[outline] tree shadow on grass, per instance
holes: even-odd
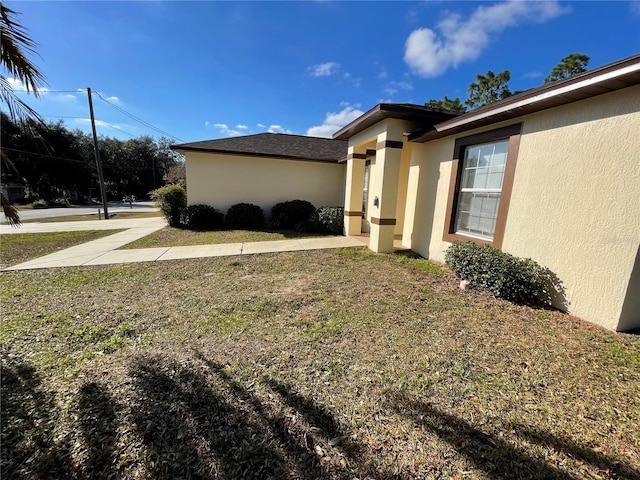
[[[640,480],[640,471],[634,469],[626,463],[617,459],[611,458],[594,450],[580,445],[568,438],[559,438],[546,432],[540,431],[527,425],[514,425],[514,428],[520,437],[524,437],[532,442],[554,448],[555,450],[564,452],[570,456],[598,468],[602,471],[608,472],[609,478],[616,478],[630,480]]]
[[[115,448],[117,437],[118,420],[114,408],[115,403],[104,387],[96,383],[92,382],[83,385],[79,391],[77,403],[79,418],[79,423],[84,443],[87,453],[87,461],[80,467],[85,478],[114,478],[116,474],[116,461]]]
[[[131,371],[139,394],[133,417],[146,448],[145,469],[155,478],[288,478],[293,474],[296,478],[317,478],[320,472],[318,463],[312,455],[289,438],[284,419],[269,414],[258,398],[229,379],[217,375],[222,369],[198,371],[156,358],[138,360]]]
[[[409,418],[433,432],[467,458],[479,469],[492,478],[544,479],[565,480],[574,479],[574,476],[542,460],[533,458],[505,441],[485,433],[459,418],[441,411],[428,403],[410,398],[395,396],[390,401],[391,407],[401,414]],[[613,474],[610,478],[616,478],[634,480],[640,478],[639,473],[623,463],[582,447],[570,440],[563,440],[549,434],[522,426],[517,433],[529,441],[564,452],[577,459]]]
[[[8,365],[3,360],[1,376],[1,434],[0,438],[1,450],[0,468],[3,479],[24,478],[68,478],[73,474],[69,458],[69,449],[66,444],[57,442],[55,436],[55,428],[58,421],[58,414],[54,401],[53,394],[42,389],[40,377],[31,364],[23,363]]]
[[[367,458],[365,448],[352,440],[350,432],[342,427],[326,408],[292,390],[276,380],[266,380],[265,385],[276,395],[257,395],[251,383],[247,386],[235,379],[224,366],[196,353],[202,364],[185,366],[161,357],[136,360],[130,372],[137,391],[136,404],[132,406],[133,420],[146,448],[144,462],[146,471],[155,478],[294,478],[298,479],[343,478],[392,479],[397,477],[377,470]]]

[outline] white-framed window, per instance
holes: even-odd
[[[458,199],[455,226],[455,233],[491,241],[495,232],[509,144],[508,140],[504,141],[475,145],[466,148],[462,168],[462,177]]]
[[[457,241],[472,241],[500,248],[503,241],[516,167],[522,124],[518,123],[492,130],[457,138],[455,141],[443,239],[448,242]]]

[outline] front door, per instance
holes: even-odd
[[[364,181],[363,192],[362,216],[362,220],[361,231],[364,233],[370,233],[370,227],[369,222],[367,218],[368,202],[368,194],[370,177],[371,165],[371,161],[367,160],[365,163]]]

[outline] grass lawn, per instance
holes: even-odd
[[[171,227],[166,227],[127,245],[120,248],[125,249],[184,246],[232,243],[239,243],[263,241],[280,240],[295,238],[321,237],[323,234],[289,231],[267,231],[231,230],[203,231],[197,231],[182,229]]]
[[[71,232],[61,232],[34,234],[16,234],[0,235],[0,268],[4,268],[64,249],[123,231],[123,229],[117,230],[100,231],[94,230]]]
[[[616,334],[561,313],[513,305],[476,292],[458,290],[456,278],[435,264],[398,255],[376,255],[360,248],[151,263],[2,273],[0,342],[2,346],[1,463],[3,478],[81,478],[432,479],[640,479],[640,337]]]

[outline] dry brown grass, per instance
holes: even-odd
[[[2,273],[2,465],[5,478],[337,478],[343,479],[640,478],[640,338],[616,334],[559,312],[530,309],[457,288],[455,278],[424,260],[372,254],[364,250],[348,249],[100,267]]]

